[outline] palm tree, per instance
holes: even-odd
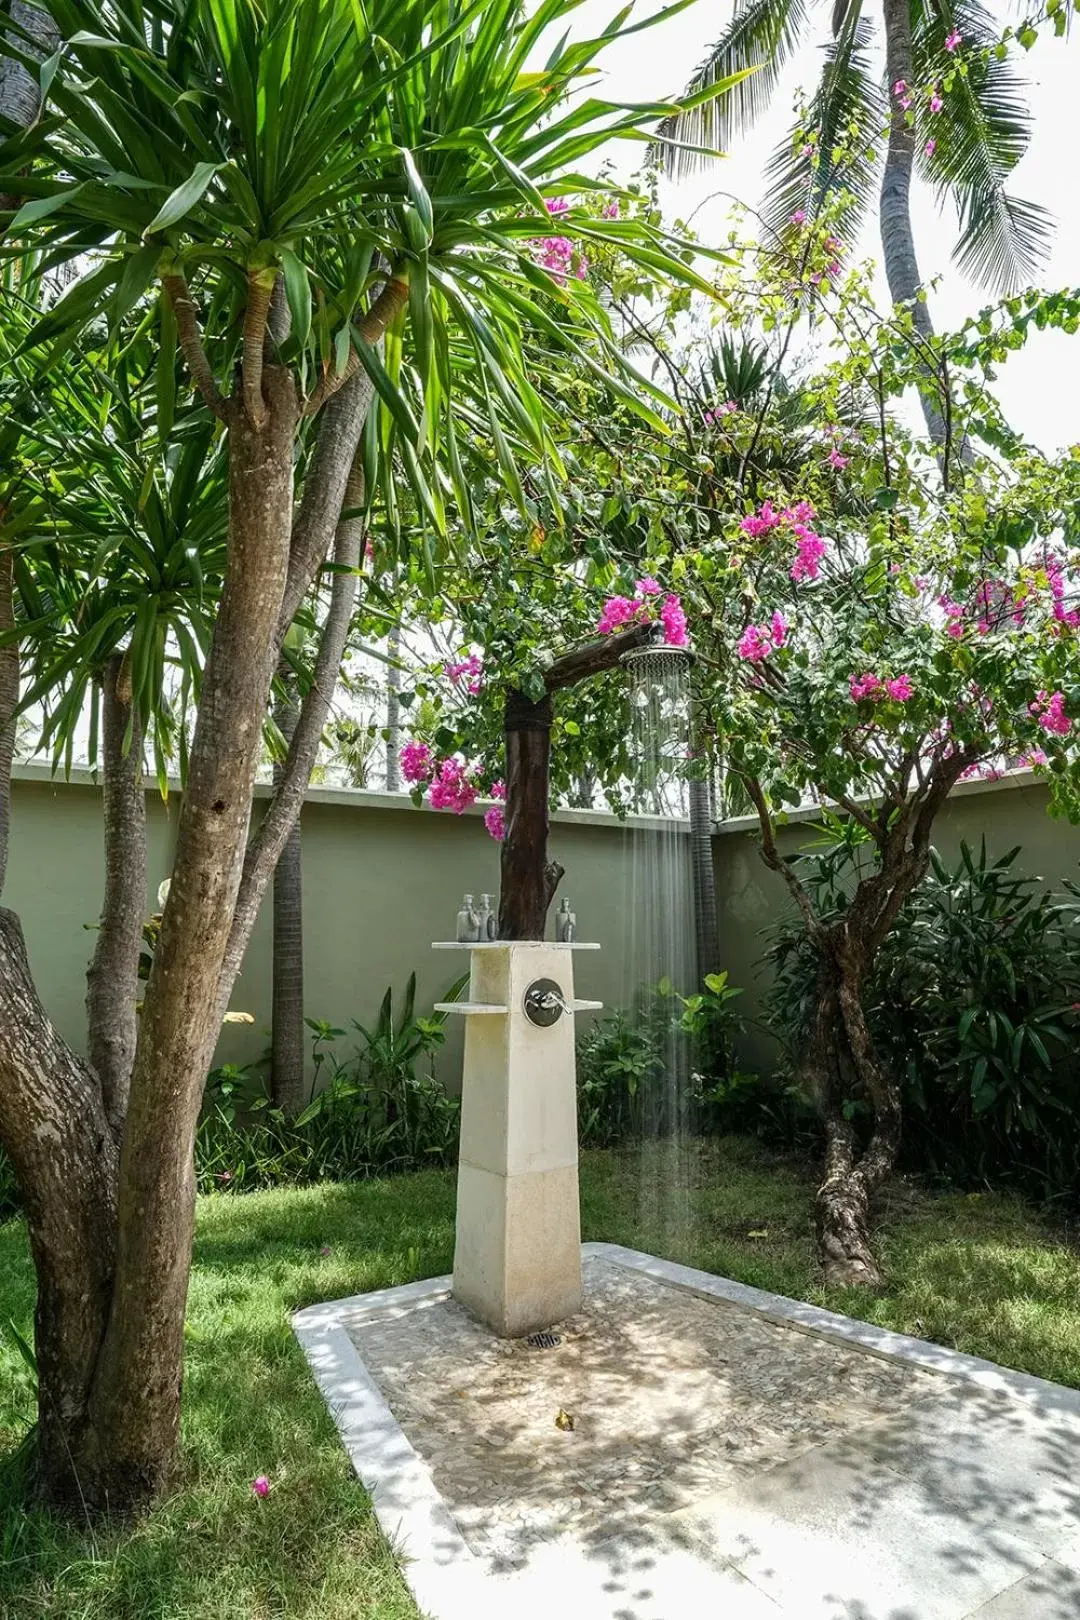
[[[915,166],[941,197],[954,199],[961,229],[954,256],[963,270],[982,282],[1005,291],[1030,279],[1045,253],[1051,220],[1043,208],[1009,194],[1006,184],[1028,145],[1031,121],[1018,74],[991,49],[1000,34],[990,13],[975,0],[881,0],[880,19],[860,0],[833,0],[831,39],[805,123],[815,140],[788,139],[774,154],[766,170],[771,191],[762,211],[767,229],[783,235],[797,209],[812,219],[829,197],[843,189],[854,195],[855,223],[866,213],[878,183],[880,231],[887,279],[893,302],[909,310],[918,341],[930,343],[934,329],[927,305],[918,299],[921,283],[910,213],[910,187]],[[801,0],[736,0],[731,21],[691,79],[690,93],[746,68],[755,69],[724,98],[696,105],[665,122],[659,143],[671,174],[686,173],[707,160],[703,148],[721,146],[753,125],[771,101],[782,67],[809,37],[816,13]],[[941,445],[946,433],[936,388],[927,387],[922,398],[929,433]],[[933,114],[923,88],[940,81],[956,65],[942,111]],[[874,35],[884,26],[885,83],[873,66]],[[954,63],[945,41],[956,32],[961,36],[960,56]],[[887,122],[888,136],[882,161],[877,133]],[[897,95],[892,90],[900,81],[909,89]],[[900,104],[911,93],[910,113]]]

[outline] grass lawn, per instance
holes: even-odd
[[[31,1411],[27,1377],[11,1344],[0,1342],[0,1614],[7,1620],[316,1620],[415,1620],[416,1611],[348,1465],[290,1330],[289,1313],[300,1306],[449,1271],[452,1256],[453,1174],[439,1172],[387,1181],[202,1199],[189,1313],[183,1476],[175,1496],[133,1528],[100,1522],[74,1529],[19,1505],[4,1457],[22,1433]],[[881,1296],[826,1293],[817,1282],[810,1227],[813,1170],[796,1162],[774,1158],[753,1143],[733,1139],[711,1144],[694,1169],[690,1196],[666,1197],[657,1164],[617,1153],[590,1154],[583,1167],[584,1236],[623,1242],[756,1285],[821,1304],[1080,1387],[1080,1255],[1014,1199],[999,1194],[931,1196],[898,1185],[883,1208],[878,1243],[891,1283]],[[32,1274],[23,1227],[12,1221],[0,1227],[0,1327],[12,1319],[26,1333],[32,1317]],[[255,1499],[249,1481],[262,1472],[273,1482],[268,1499]]]

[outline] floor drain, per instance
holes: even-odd
[[[561,1337],[557,1334],[547,1331],[542,1331],[527,1336],[525,1343],[530,1347],[536,1349],[549,1349],[557,1347],[561,1344]]]

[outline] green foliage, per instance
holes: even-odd
[[[604,1146],[647,1139],[673,1130],[709,1133],[741,1129],[754,1110],[746,1105],[757,1089],[758,1077],[738,1072],[735,1046],[744,1026],[734,1005],[742,991],[728,985],[726,972],[708,975],[702,990],[684,999],[667,979],[641,992],[632,1011],[619,1009],[593,1024],[579,1037],[577,1047],[579,1134],[582,1144]]]
[[[1080,1105],[1077,1100],[1080,984],[1080,938],[1076,904],[1015,870],[1018,848],[993,861],[983,845],[977,854],[965,844],[953,869],[934,854],[931,874],[911,896],[877,958],[863,998],[876,1042],[903,1089],[907,1164],[963,1180],[1014,1179],[1043,1195],[1074,1198],[1080,1179]],[[813,1005],[816,959],[800,926],[783,924],[768,953],[776,975],[768,1006],[770,1025],[785,1044],[785,1071],[797,1082],[799,1050]],[[870,874],[865,847],[850,839],[800,859],[798,870],[824,922],[842,917],[856,883]],[[863,1103],[854,1091],[846,1104],[850,1118],[861,1119]]]
[[[453,1162],[456,1152],[460,1105],[434,1076],[434,1057],[445,1041],[445,1012],[426,1017],[415,1014],[415,974],[410,977],[400,1013],[395,1017],[393,991],[388,989],[373,1027],[352,1022],[361,1039],[351,1052],[341,1052],[335,1044],[345,1038],[345,1030],[309,1018],[317,1086],[311,1103],[293,1120],[271,1105],[253,1071],[232,1066],[213,1071],[207,1089],[206,1104],[196,1139],[196,1168],[200,1190],[250,1191],[257,1188],[326,1180],[349,1180]],[[453,985],[447,999],[456,999],[466,980]]]

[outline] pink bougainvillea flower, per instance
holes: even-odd
[[[620,206],[618,200],[613,200],[602,209],[601,217],[605,219],[617,219],[619,216],[619,210]]]
[[[506,796],[506,787],[504,782],[500,779],[492,783],[489,792],[489,797],[500,802],[505,802]]]
[[[1021,764],[1034,768],[1038,766],[1045,766],[1048,762],[1048,758],[1044,750],[1040,748],[1036,748],[1025,755],[1021,756]]]
[[[403,746],[400,752],[399,760],[403,777],[407,782],[416,784],[428,781],[433,773],[434,765],[431,750],[426,744],[411,740]]]
[[[463,660],[446,662],[443,667],[445,675],[457,686],[465,679],[466,689],[470,694],[475,695],[481,691],[483,686],[482,672],[483,668],[481,659],[476,654],[469,654]]]
[[[933,157],[936,150],[936,138],[930,137],[925,144],[925,153],[927,157]]]
[[[260,1498],[264,1498],[268,1496],[271,1488],[269,1479],[265,1474],[260,1474],[251,1483],[251,1489],[256,1496]]]
[[[565,197],[557,197],[547,199],[545,205],[549,215],[557,215],[565,212],[569,210],[569,203]]]
[[[639,604],[632,599],[620,596],[613,596],[605,602],[597,627],[597,632],[602,635],[607,635],[634,619],[639,611]]]
[[[1060,690],[1048,695],[1045,690],[1040,690],[1037,695],[1037,701],[1030,706],[1030,712],[1037,717],[1040,728],[1050,734],[1065,736],[1071,733],[1073,722],[1064,712],[1064,695]]]
[[[900,97],[906,93],[907,88],[906,81],[902,79],[898,79],[893,86],[893,92],[895,96]]]
[[[937,114],[944,108],[944,102],[936,87],[934,87],[929,100],[929,109],[932,114]]]
[[[775,611],[770,622],[770,631],[773,645],[778,648],[783,646],[786,642],[788,630],[788,622],[780,611]]]
[[[877,701],[882,695],[884,689],[881,680],[875,673],[868,671],[858,677],[852,675],[849,679],[849,689],[852,700],[856,702],[867,700]]]
[[[331,1246],[323,1245],[320,1249],[320,1255],[324,1257],[329,1256],[332,1252]]]
[[[669,593],[664,599],[660,617],[664,632],[666,645],[679,648],[688,646],[687,620],[678,595]]]
[[[661,594],[661,588],[657,581],[650,576],[645,576],[635,581],[635,588],[638,596],[655,596]]]
[[[745,661],[752,663],[764,662],[774,648],[765,627],[759,625],[749,624],[739,639],[736,649],[739,657]]]
[[[830,451],[827,459],[830,466],[836,470],[844,470],[850,463],[850,457],[844,455],[834,446]]]
[[[913,98],[909,95],[908,95],[901,98],[899,104],[901,109],[906,112],[911,110],[913,103]]]
[[[474,804],[478,796],[478,790],[469,779],[465,765],[451,757],[440,761],[433,777],[429,791],[429,801],[433,809],[448,809],[460,816]]]
[[[797,542],[797,553],[790,571],[790,577],[796,582],[817,578],[821,560],[827,550],[826,543],[820,536],[800,524],[795,530]]]
[[[888,697],[895,701],[906,702],[913,696],[914,690],[910,677],[905,673],[897,677],[885,680],[884,686]]]
[[[800,227],[806,223],[807,215],[805,210],[800,208],[793,213],[790,217],[790,223]]]
[[[947,36],[944,42],[946,51],[953,54],[958,48],[962,42],[962,36],[959,31],[953,28]]]
[[[505,817],[503,808],[499,805],[495,805],[486,811],[483,818],[485,827],[490,836],[497,841],[503,841],[505,837]]]

